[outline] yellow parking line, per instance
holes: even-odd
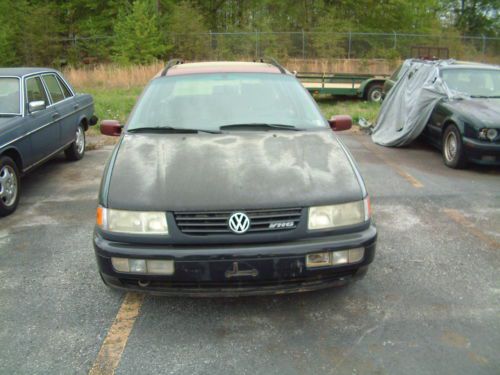
[[[131,293],[127,293],[124,299],[113,323],[109,330],[107,335],[101,347],[97,357],[88,375],[103,375],[114,374],[119,363],[130,334],[143,302],[144,296],[140,294]]]
[[[400,167],[400,166],[380,152],[375,146],[369,145],[363,141],[358,141],[367,149],[374,154],[385,163],[395,170],[399,175],[409,182],[412,186],[416,188],[420,188],[425,187],[420,181]]]
[[[470,233],[475,236],[479,239],[487,244],[491,247],[495,249],[500,249],[500,243],[494,238],[488,235],[483,232],[461,214],[458,210],[445,208],[443,210],[446,215],[454,221],[459,224],[463,227]]]

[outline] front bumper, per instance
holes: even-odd
[[[467,159],[471,161],[479,164],[490,165],[500,165],[500,144],[487,142],[464,137],[463,142],[465,147]]]
[[[201,297],[255,295],[289,293],[314,290],[344,284],[350,280],[363,277],[369,264],[373,261],[375,250],[377,233],[374,226],[370,225],[367,229],[354,233],[313,238],[306,238],[296,241],[274,243],[197,246],[141,245],[112,242],[105,239],[98,233],[94,233],[94,247],[100,274],[107,285],[121,289],[164,295],[180,295]],[[168,259],[174,261],[174,274],[169,276],[143,275],[116,272],[111,265],[111,257],[150,259]],[[330,251],[351,249],[363,246],[365,250],[364,258],[359,262],[351,265],[307,269],[305,263],[306,255],[326,250]],[[240,276],[228,277],[228,271],[233,270],[235,261],[241,271],[253,271]]]

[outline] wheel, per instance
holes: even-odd
[[[86,141],[85,137],[85,133],[82,123],[77,128],[75,136],[75,140],[65,151],[65,155],[68,160],[73,161],[79,160],[83,158],[85,151],[85,145]]]
[[[4,156],[0,158],[0,217],[6,216],[12,213],[16,210],[19,201],[20,191],[20,175],[16,164],[10,157]]]
[[[457,169],[465,167],[466,161],[463,145],[462,138],[460,133],[458,129],[455,125],[451,125],[446,128],[443,136],[442,147],[442,153],[444,162],[446,166]]]
[[[374,85],[370,86],[367,93],[367,97],[368,101],[373,102],[381,102],[382,98],[383,87],[380,85]]]

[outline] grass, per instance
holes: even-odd
[[[93,95],[95,106],[95,113],[99,120],[109,119],[118,120],[122,124],[124,124],[143,88],[137,85],[136,87],[126,88],[113,88],[109,89],[105,88],[77,88],[77,91],[87,93]],[[98,127],[92,127],[89,134],[92,135],[97,135],[99,132]]]
[[[137,99],[143,88],[142,86],[135,86],[128,88],[81,87],[77,87],[77,92],[84,92],[92,95],[94,99],[96,114],[100,120],[107,119],[114,119],[119,121],[124,124]],[[345,114],[350,115],[353,119],[354,124],[357,124],[360,118],[364,118],[370,122],[374,123],[380,107],[379,103],[372,103],[356,99],[349,99],[336,100],[329,97],[317,97],[316,99],[321,110],[325,117],[329,118],[334,115]],[[97,135],[99,132],[97,126],[90,129],[90,135]]]
[[[315,97],[316,100],[324,116],[328,119],[332,116],[343,114],[350,115],[353,119],[353,123],[357,124],[360,118],[363,118],[369,122],[374,123],[380,108],[380,103],[374,103],[352,98],[353,99],[345,99],[335,100],[330,97]]]

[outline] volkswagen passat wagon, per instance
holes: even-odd
[[[102,180],[93,242],[100,274],[104,282],[111,287],[168,295],[227,296],[307,291],[341,284],[364,275],[374,256],[377,233],[370,216],[370,201],[358,168],[349,152],[332,130],[343,130],[352,126],[349,116],[338,116],[326,121],[312,98],[293,75],[275,62],[226,62],[185,64],[174,60],[152,80],[142,94],[124,127],[114,120],[102,121],[102,134],[121,136],[108,162]]]

